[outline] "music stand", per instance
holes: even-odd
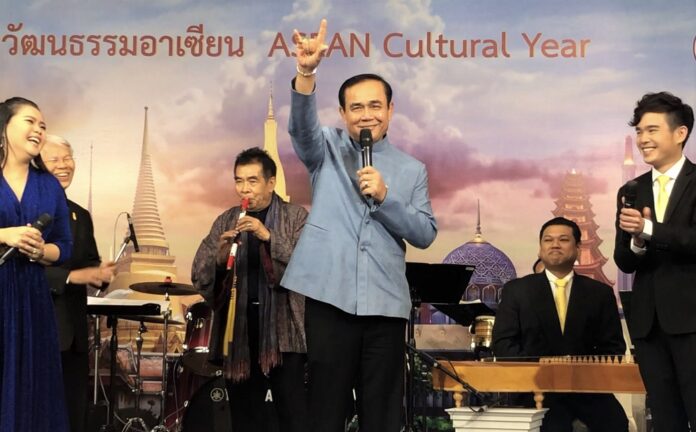
[[[485,303],[481,302],[467,302],[469,303],[456,304],[434,303],[432,305],[458,323],[466,327],[471,325],[477,317],[484,315],[494,316],[496,312]]]
[[[406,262],[406,275],[409,285],[412,305],[407,330],[407,347],[415,354],[422,354],[416,349],[415,336],[415,322],[418,310],[422,302],[434,304],[458,304],[475,269],[475,266],[452,264],[435,264]],[[407,422],[406,431],[414,431],[414,379],[415,359],[413,355],[408,354],[406,390],[406,412]]]
[[[463,295],[467,285],[475,269],[475,266],[454,264],[432,264],[426,263],[406,262],[406,275],[410,290],[412,303],[418,305],[422,302],[434,304],[436,303],[455,304],[459,303]]]

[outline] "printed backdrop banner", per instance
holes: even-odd
[[[237,205],[232,168],[235,155],[244,148],[264,145],[264,133],[277,123],[277,144],[292,202],[311,206],[308,176],[291,148],[287,130],[290,82],[295,73],[291,31],[316,32],[321,18],[327,18],[329,50],[317,73],[317,92],[322,124],[341,127],[336,90],[347,77],[364,72],[379,73],[394,85],[395,114],[389,132],[392,142],[426,163],[430,179],[430,192],[439,228],[438,240],[425,252],[409,247],[408,260],[440,263],[451,251],[474,238],[479,202],[482,237],[508,256],[519,275],[529,273],[538,249],[538,229],[564,199],[563,181],[570,176],[582,177],[589,199],[587,216],[594,219],[600,254],[609,259],[602,270],[612,282],[618,278],[612,261],[616,191],[630,169],[647,170],[633,144],[633,132],[627,124],[636,101],[646,92],[668,90],[696,106],[695,1],[687,0],[652,2],[590,0],[563,2],[552,1],[386,0],[381,2],[314,0],[264,2],[157,0],[146,1],[0,0],[0,98],[22,95],[39,103],[51,133],[66,137],[74,146],[77,172],[68,197],[92,209],[100,251],[106,258],[126,227],[120,212],[132,212],[141,169],[150,170],[157,214],[180,281],[188,282],[192,257],[215,217],[230,206]],[[696,142],[686,145],[686,154],[696,161]],[[625,164],[628,140],[628,157],[635,158],[636,167]]]

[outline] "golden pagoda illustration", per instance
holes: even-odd
[[[576,222],[581,230],[581,243],[577,262],[574,268],[576,272],[612,286],[614,285],[614,281],[609,280],[603,271],[603,267],[608,260],[599,249],[599,245],[604,241],[597,234],[598,225],[594,221],[595,215],[586,189],[583,175],[574,170],[566,174],[562,182],[560,198],[555,201],[556,209],[552,212],[554,216],[567,218]]]
[[[145,106],[143,139],[140,165],[132,212],[133,225],[140,251],[136,253],[132,242],[128,245],[119,261],[117,273],[108,290],[109,294],[117,290],[128,290],[132,284],[143,282],[163,282],[167,278],[176,283],[177,275],[177,268],[175,264],[175,256],[170,255],[169,244],[166,239],[159,213],[151,157],[149,153],[148,108]],[[171,318],[175,321],[168,331],[168,346],[176,345],[176,341],[182,341],[185,330],[182,325],[184,312],[182,305],[194,301],[190,297],[170,296]],[[161,345],[162,324],[147,324],[149,331],[143,335],[143,351],[150,351]],[[134,341],[139,325],[138,321],[119,320],[119,338],[124,341],[129,340]],[[143,299],[163,301],[165,295],[145,294],[134,291],[127,296],[131,299]]]
[[[163,281],[167,275],[175,281],[176,275],[175,257],[169,254],[169,245],[166,239],[159,214],[151,160],[149,152],[148,121],[148,108],[145,106],[143,141],[140,166],[132,214],[133,223],[140,248],[140,252],[135,252],[133,245],[129,244],[121,260],[118,268],[119,276],[125,272],[125,276],[131,275],[130,283],[145,281]],[[136,274],[156,276],[157,277],[135,277]]]
[[[291,198],[287,195],[286,188],[286,184],[284,172],[279,156],[277,140],[277,123],[274,117],[272,85],[268,103],[268,111],[266,119],[264,123],[264,151],[265,149],[275,163],[277,168],[276,179],[275,193],[282,199],[289,202]]]

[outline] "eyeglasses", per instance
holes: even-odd
[[[71,156],[66,156],[62,158],[54,158],[44,159],[44,163],[51,164],[56,164],[62,161],[65,165],[66,164],[74,163],[74,158]]]

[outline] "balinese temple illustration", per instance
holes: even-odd
[[[283,167],[280,160],[279,155],[277,141],[277,123],[274,117],[272,87],[271,89],[268,104],[268,111],[266,119],[264,123],[264,150],[266,150],[276,164],[277,169],[275,191],[279,196],[282,199],[289,202],[291,198],[287,195],[286,188],[286,184]]]
[[[561,216],[574,221],[578,224],[581,230],[581,242],[578,260],[574,268],[576,272],[612,286],[614,282],[608,279],[603,270],[603,266],[609,260],[599,251],[599,246],[603,241],[597,234],[598,225],[594,221],[595,215],[592,210],[592,205],[589,199],[589,195],[586,190],[584,177],[573,169],[571,172],[567,173],[562,182],[560,198],[555,201],[556,209],[552,212],[554,216]]]
[[[624,184],[636,177],[636,165],[633,158],[633,144],[631,136],[627,135],[625,139],[625,152],[622,169],[622,183]],[[632,291],[633,275],[624,273],[619,269],[617,267],[617,287],[618,291]]]
[[[506,254],[485,240],[482,234],[481,228],[480,205],[478,205],[476,231],[473,239],[451,251],[444,259],[442,263],[469,265],[475,266],[475,270],[465,290],[463,299],[468,301],[479,300],[495,307],[501,298],[502,288],[505,283],[517,277],[514,265]]]

